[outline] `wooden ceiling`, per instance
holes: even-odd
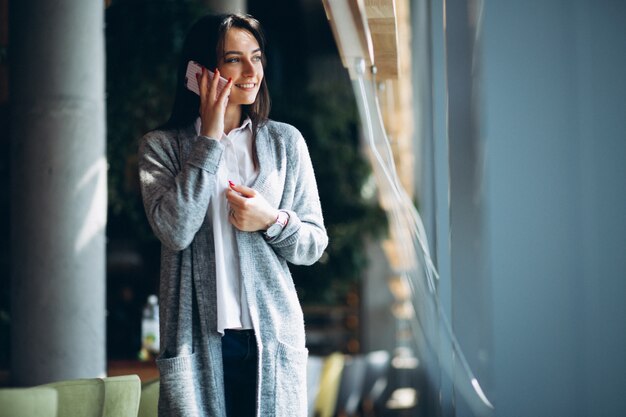
[[[415,151],[413,141],[414,123],[411,72],[411,47],[410,0],[322,0],[335,37],[342,60],[352,79],[356,79],[354,62],[358,58],[363,58],[367,68],[376,67],[376,92],[386,133],[391,147],[400,180],[409,197],[413,196],[415,173]],[[365,71],[365,77],[369,78],[370,71]],[[385,201],[380,202],[385,207]]]
[[[398,29],[395,0],[364,0],[365,12],[372,40],[374,57],[374,62],[377,68],[377,77],[380,79],[394,79],[398,77],[399,70],[398,49]]]
[[[397,8],[395,0],[322,0],[339,48],[340,54],[345,67],[351,72],[355,57],[365,58],[365,63],[369,68],[373,64],[377,71],[377,79],[381,80],[392,79],[397,79],[399,73]]]

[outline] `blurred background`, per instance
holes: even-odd
[[[315,168],[330,244],[321,261],[311,267],[291,267],[305,315],[308,349],[317,362],[310,365],[311,412],[320,415],[445,416],[619,416],[626,410],[626,81],[626,3],[616,0],[489,1],[485,0],[258,0],[214,1],[132,0],[84,1],[0,0],[0,146],[0,268],[0,386],[27,386],[65,379],[138,372],[146,380],[156,376],[151,356],[142,351],[142,321],[147,298],[158,291],[159,244],[149,229],[139,195],[136,155],[139,137],[166,121],[171,109],[179,50],[189,26],[208,12],[246,11],[261,21],[268,39],[266,76],[272,99],[271,118],[296,125],[306,139]],[[423,220],[423,233],[413,233],[412,223],[398,223],[397,189],[401,189]],[[397,181],[387,183],[368,138],[388,150]],[[368,114],[384,133],[369,133]],[[433,289],[425,285],[432,271],[437,273]]]

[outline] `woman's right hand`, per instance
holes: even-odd
[[[217,94],[217,87],[220,75],[218,70],[216,69],[212,80],[209,79],[208,70],[204,68],[199,76],[200,104],[200,114],[201,122],[200,135],[207,136],[219,140],[221,139],[224,129],[224,117],[229,95],[232,85],[232,79],[229,79],[227,84],[219,94]]]

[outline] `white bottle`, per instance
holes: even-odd
[[[147,302],[143,310],[142,326],[141,331],[142,349],[152,354],[159,354],[159,312],[158,299],[156,295],[148,296]]]

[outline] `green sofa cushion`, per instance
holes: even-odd
[[[58,410],[57,417],[101,417],[104,403],[104,383],[102,379],[97,378],[91,379],[78,379],[61,381],[48,384],[41,386],[53,388],[58,392]]]
[[[58,395],[58,408],[57,417],[136,417],[138,412],[141,390],[140,380],[136,374],[116,377],[68,380],[51,383],[41,386],[55,389]]]
[[[143,383],[138,417],[157,417],[158,411],[158,404],[160,383],[158,378],[153,380]]]
[[[141,390],[141,383],[138,375],[124,375],[126,376],[110,377],[104,379],[104,385],[105,391],[104,404],[102,417],[137,417],[140,402]]]
[[[41,387],[34,387],[32,388],[6,388],[0,389],[0,417],[57,417],[57,391],[51,388]]]

